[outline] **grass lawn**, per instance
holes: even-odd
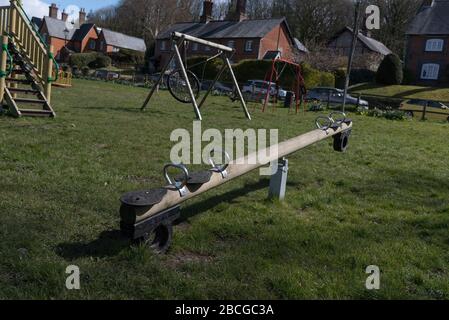
[[[356,94],[360,93],[364,95],[383,96],[401,99],[408,99],[413,98],[433,100],[445,102],[449,102],[449,88],[427,87],[418,86],[402,85],[382,86],[374,84],[365,84],[353,88],[351,92]]]
[[[119,233],[119,197],[127,191],[164,186],[161,169],[168,160],[171,146],[169,135],[174,128],[192,129],[193,112],[190,106],[179,105],[163,91],[145,114],[138,110],[148,90],[98,82],[75,80],[73,89],[54,89],[53,104],[58,114],[56,120],[0,117],[0,189],[0,298],[70,298],[109,299],[113,298],[244,299],[254,298],[267,299],[359,299],[404,298],[449,299],[449,156],[447,123],[405,121],[399,122],[356,116],[350,150],[345,155],[333,152],[330,139],[291,156],[287,201],[280,203],[266,200],[269,183],[255,172],[184,204],[182,221],[176,226],[172,249],[164,256],[155,255],[143,247],[132,247]],[[233,104],[225,98],[212,98],[204,110],[203,128],[279,128],[281,141],[313,129],[315,114],[289,115],[285,110],[263,113],[256,111],[252,122],[246,121],[237,102]],[[82,271],[80,292],[65,290],[66,267],[70,265],[78,265]],[[365,268],[370,265],[378,265],[382,271],[380,291],[367,291]]]

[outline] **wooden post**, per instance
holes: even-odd
[[[420,120],[425,121],[426,119],[427,108],[429,103],[427,100],[426,103],[424,106],[422,117],[422,119]]]
[[[51,79],[53,79],[53,62],[52,57],[54,49],[53,45],[50,45],[49,48],[48,54],[47,65],[45,69],[44,79],[46,82],[45,88],[45,92],[46,98],[49,104],[51,101],[52,83]],[[58,72],[58,70],[55,71]]]
[[[1,78],[0,81],[0,102],[2,102],[3,101],[6,84],[6,75],[7,69],[6,71],[7,65],[7,52],[4,50],[2,50],[0,67],[1,71],[5,73]],[[7,46],[9,41],[7,36],[3,36],[2,40],[2,44],[3,46]]]
[[[17,5],[17,0],[10,0],[11,5],[10,8],[10,13],[9,30],[10,34],[14,36],[16,35],[16,31],[17,13],[16,9]]]

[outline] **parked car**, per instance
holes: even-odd
[[[287,95],[287,91],[280,88],[277,89],[275,83],[270,83],[266,81],[258,80],[248,80],[250,81],[246,82],[242,89],[242,93],[259,95],[258,94],[262,95],[262,96],[267,94],[267,90],[269,87],[269,92],[270,96],[275,96],[277,95],[280,99],[284,99]]]
[[[344,90],[339,89],[335,88],[325,87],[317,87],[319,88],[314,88],[308,91],[305,99],[308,101],[312,101],[316,100],[318,101],[325,102],[330,101],[330,103],[334,103],[343,104],[344,96]],[[346,103],[349,105],[358,105],[365,108],[369,108],[369,104],[366,100],[359,99],[347,94],[346,97]]]
[[[411,99],[403,102],[400,107],[399,110],[403,111],[411,117],[415,117],[421,119],[424,112],[424,108],[426,108],[426,118],[428,119],[449,121],[449,107],[444,104],[440,102],[428,100],[416,99]]]
[[[229,94],[233,92],[233,89],[220,82],[216,82],[214,86],[213,90],[215,93],[224,94]],[[201,83],[201,90],[208,91],[213,82],[214,81],[206,80]]]
[[[120,79],[120,74],[115,72],[111,72],[106,70],[97,70],[94,77],[106,80],[113,80]]]

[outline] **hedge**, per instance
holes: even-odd
[[[95,52],[88,53],[75,53],[70,56],[70,65],[77,68],[82,69],[83,67],[100,68],[106,67],[110,66],[111,62],[110,58],[101,53]]]
[[[270,71],[272,66],[272,61],[264,60],[243,60],[238,63],[233,65],[234,72],[239,83],[243,83],[251,80],[261,80],[266,79],[267,75]],[[202,64],[208,57],[196,57],[194,58],[188,59],[187,63],[190,70],[196,74],[200,80],[202,79],[213,80],[224,63],[219,58],[206,64]],[[302,65],[302,73],[308,88],[319,86],[329,86],[333,87],[335,83],[335,77],[332,73],[322,72],[311,67],[310,65],[303,63]],[[294,74],[291,68],[287,66],[284,71],[280,80],[280,85],[286,88],[290,88],[294,81]],[[231,77],[228,71],[223,74],[221,80],[227,82],[231,82]],[[283,66],[279,66],[280,70]]]

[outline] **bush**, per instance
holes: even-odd
[[[145,63],[145,53],[126,49],[121,49],[119,52],[111,54],[112,61],[116,64],[123,65],[144,65]]]
[[[373,71],[368,69],[355,69],[351,71],[350,80],[350,85],[354,85],[362,83],[371,83],[375,81],[376,76],[376,72]]]
[[[70,60],[69,62],[72,67],[77,67],[78,69],[82,69],[82,68],[87,66],[91,63],[96,60],[97,53],[91,52],[93,53],[77,53],[73,54],[70,56]]]
[[[393,54],[388,54],[384,59],[379,67],[376,76],[376,81],[378,84],[389,85],[398,85],[402,83],[404,75],[403,72],[402,64],[400,59],[397,55]]]
[[[201,79],[208,80],[213,80],[216,76],[222,67],[224,62],[220,59],[215,59],[206,63],[206,61],[209,57],[200,56],[198,57],[194,57],[187,60],[187,65],[193,67],[189,67],[189,70],[196,74],[201,81]],[[203,75],[204,72],[204,77]]]
[[[386,110],[382,110],[376,108],[369,110],[366,114],[367,116],[372,117],[380,118],[384,118],[388,120],[396,120],[401,121],[407,119],[407,117],[405,113],[401,111],[397,110],[394,110],[390,108]]]
[[[90,68],[86,66],[82,67],[81,71],[83,76],[88,76],[90,73]]]
[[[75,53],[70,56],[70,62],[69,62],[72,67],[76,67],[80,69],[84,67],[98,68],[107,67],[111,66],[111,59],[107,56],[101,53],[95,52],[91,52],[87,53]]]
[[[335,87],[340,89],[344,89],[345,88],[346,80],[346,73],[347,75],[346,69],[342,68],[338,68],[334,73],[335,79]]]
[[[307,88],[311,88],[321,86],[334,87],[335,83],[335,78],[334,74],[326,72],[323,72],[313,68],[308,64],[306,63],[302,63],[301,65],[302,69],[302,73],[305,80],[306,86]]]
[[[98,54],[94,61],[88,64],[89,67],[95,69],[102,68],[106,68],[110,66],[112,62],[111,58],[103,54]]]

